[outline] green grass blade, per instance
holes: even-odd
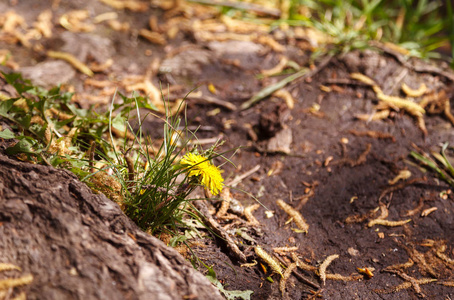
[[[445,152],[449,145],[449,143],[444,143],[441,150],[441,154],[444,159],[444,164],[446,168],[452,177],[454,177],[454,169],[448,158],[445,153]]]
[[[307,74],[310,70],[307,68],[303,68],[303,69],[287,77],[272,85],[270,85],[261,90],[252,97],[247,101],[243,103],[240,107],[241,110],[245,110],[249,108],[253,105],[260,101],[269,96],[276,91],[284,87],[289,83]]]
[[[454,180],[451,178],[444,172],[438,167],[436,163],[420,154],[413,151],[411,151],[410,154],[412,157],[424,164],[430,168],[438,174],[442,180],[446,181],[449,184],[454,187]]]

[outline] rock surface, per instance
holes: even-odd
[[[111,201],[101,194],[96,195],[70,172],[45,166],[21,162],[0,154],[0,262],[11,263],[20,267],[24,274],[32,274],[34,278],[32,283],[13,290],[13,297],[21,291],[25,291],[28,299],[148,299],[222,299],[219,293],[202,274],[198,272],[178,253],[155,238],[143,232],[124,215],[117,204]]]

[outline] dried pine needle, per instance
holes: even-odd
[[[325,284],[327,276],[326,271],[327,267],[331,264],[331,262],[338,258],[339,258],[339,256],[338,254],[334,254],[327,257],[324,262],[320,265],[319,270],[319,275],[323,283],[324,284]]]
[[[48,50],[47,55],[52,58],[64,60],[71,64],[71,65],[84,74],[91,77],[94,75],[93,71],[74,56],[72,54],[64,52],[54,51],[49,51]]]
[[[279,286],[283,298],[286,290],[286,284],[288,279],[294,270],[296,269],[297,265],[296,263],[291,263],[287,268],[284,273],[280,281]]]
[[[269,32],[270,29],[268,25],[262,24],[257,24],[245,21],[239,20],[229,17],[227,15],[223,15],[219,18],[221,22],[226,25],[226,26],[230,32],[244,33],[259,32],[266,33],[264,32]]]
[[[418,279],[415,279],[416,283],[421,284],[427,284],[438,281],[438,279],[432,278],[422,278]]]
[[[130,28],[130,24],[127,22],[122,22],[124,23],[117,21],[119,20],[108,20],[107,23],[109,26],[111,28],[116,31],[121,31],[125,32],[129,31]]]
[[[269,254],[259,245],[257,245],[254,249],[256,254],[264,261],[270,266],[273,271],[281,275],[282,278],[283,276],[282,269],[278,261],[275,259]]]
[[[381,225],[390,227],[394,227],[401,226],[411,221],[411,219],[404,220],[398,221],[392,221],[380,219],[373,219],[375,220],[371,220],[368,224],[368,227],[372,227],[376,225]]]
[[[309,271],[315,271],[318,269],[314,266],[312,266],[310,265],[305,263],[299,259],[296,253],[292,253],[292,259],[296,262],[298,267],[304,270]]]
[[[250,225],[260,225],[259,221],[256,219],[252,213],[253,211],[257,210],[260,206],[260,204],[255,204],[244,208],[243,212],[245,217]]]
[[[59,19],[60,25],[69,31],[74,32],[92,32],[95,28],[94,24],[84,22],[91,16],[87,10],[72,10],[62,15]]]
[[[0,263],[0,272],[5,271],[16,270],[21,271],[21,268],[13,264],[7,263]]]
[[[424,217],[428,216],[431,213],[437,210],[439,208],[435,207],[430,207],[432,208],[424,209],[426,210],[422,211],[421,216]]]
[[[427,130],[424,121],[423,116],[426,112],[424,108],[421,105],[410,100],[394,96],[385,95],[381,89],[373,80],[366,76],[362,74],[358,73],[351,73],[350,77],[371,86],[381,103],[385,103],[387,107],[385,108],[391,108],[395,110],[403,109],[408,113],[413,116],[417,118],[418,127],[422,130],[425,135],[427,135]],[[372,119],[371,115],[368,119],[366,115],[361,115],[356,118],[368,121]],[[407,89],[410,93],[411,95],[411,91]],[[388,114],[387,112],[383,114]],[[423,91],[423,88],[420,90]],[[416,92],[420,92],[419,90]]]
[[[19,278],[10,278],[2,280],[0,280],[0,290],[3,290],[19,286],[30,284],[33,280],[33,275],[30,274]]]
[[[146,2],[142,1],[130,0],[99,0],[103,3],[112,7],[113,8],[120,10],[128,9],[128,10],[136,12],[142,12],[147,10],[149,6],[150,5]]]
[[[421,84],[419,88],[415,90],[410,88],[409,86],[404,83],[403,83],[401,87],[402,91],[408,96],[416,98],[416,97],[420,97],[426,93],[428,89],[427,90],[427,86],[423,83]]]
[[[356,281],[364,278],[363,277],[362,275],[354,275],[346,276],[339,274],[336,273],[336,274],[327,273],[326,275],[326,279],[341,281]]]
[[[261,74],[265,76],[269,76],[282,72],[287,65],[288,61],[287,57],[283,56],[280,60],[278,64],[274,67],[270,69],[264,70],[261,71]]]
[[[273,248],[273,251],[277,253],[280,253],[293,252],[298,250],[298,247],[296,246],[292,247],[277,247]]]
[[[114,62],[113,59],[108,58],[105,62],[101,63],[93,62],[90,64],[90,69],[95,72],[104,72],[112,66]],[[112,85],[111,81],[110,84],[111,85]]]
[[[422,117],[425,112],[424,108],[423,108],[418,104],[409,100],[393,96],[389,96],[384,94],[380,91],[376,92],[378,99],[400,109],[404,109],[406,111],[410,114],[416,117]]]
[[[130,92],[135,91],[141,91],[145,93],[149,98],[152,103],[157,107],[159,111],[164,112],[166,111],[164,105],[162,104],[161,93],[159,89],[154,85],[148,76],[144,75],[138,75],[140,76],[125,78],[122,82],[122,84],[126,90],[126,91]],[[179,106],[182,105],[183,101],[182,99],[178,99],[170,109],[172,117],[178,109],[182,107]]]
[[[274,96],[283,99],[286,103],[289,109],[293,109],[295,101],[292,95],[286,90],[281,89],[271,94]]]
[[[428,134],[428,133],[423,116],[417,116],[416,118],[417,124],[420,129],[424,134],[426,137]]]
[[[292,207],[283,201],[284,200],[279,199],[278,201],[277,199],[277,204],[290,216],[301,231],[307,233],[309,228],[309,226],[304,219],[301,214]]]
[[[385,204],[381,204],[380,207],[381,214],[375,219],[379,219],[383,220],[387,218],[389,214],[389,212]]]
[[[424,254],[420,252],[413,247],[404,247],[407,252],[407,253],[411,259],[415,262],[419,269],[420,273],[424,275],[427,273],[431,275],[431,276],[435,278],[439,277],[439,276],[430,262],[428,262]]]
[[[252,41],[250,40],[256,37],[256,35],[252,35],[248,34],[248,35],[232,33],[231,32],[213,33],[206,31],[195,31],[195,35],[197,39],[203,41],[207,42],[210,41],[225,41],[229,40],[246,41]]]
[[[50,10],[46,10],[42,12],[41,12],[37,18],[37,22],[33,24],[36,29],[46,38],[48,38],[52,37],[52,26],[53,28],[52,19],[52,11]]]
[[[381,49],[386,49],[386,48],[392,51],[394,51],[405,56],[407,56],[411,53],[410,52],[409,50],[402,47],[393,43],[389,42],[384,42],[383,44],[383,48]]]
[[[166,45],[167,43],[166,38],[165,40],[164,36],[157,32],[153,32],[149,30],[145,29],[140,29],[139,34],[141,36],[149,41],[154,44],[162,45]]]
[[[257,265],[258,264],[256,260],[252,260],[254,261],[251,263],[249,263],[241,264],[240,267],[252,267]]]
[[[285,47],[272,38],[271,36],[267,35],[261,35],[256,38],[255,41],[259,43],[267,46],[271,48],[273,51],[278,52],[283,52],[285,51]]]
[[[391,185],[394,185],[396,183],[400,180],[405,180],[411,177],[412,174],[411,173],[409,170],[402,170],[398,173],[399,174],[392,179],[387,182]]]
[[[410,259],[405,263],[397,264],[388,266],[383,270],[398,270],[405,269],[409,268],[414,265],[414,261],[411,259]]]
[[[424,198],[420,198],[418,205],[413,209],[406,212],[405,216],[411,216],[416,214],[417,213],[423,208],[424,204]]]
[[[46,111],[46,115],[50,115],[51,114],[56,117],[60,120],[67,120],[72,118],[73,116],[60,111],[53,107],[52,107],[47,110]]]
[[[349,130],[348,132],[357,136],[366,136],[377,139],[388,139],[392,141],[393,142],[395,142],[395,137],[391,134],[379,131],[368,130],[366,131]]]
[[[394,287],[387,289],[375,289],[374,292],[382,294],[389,294],[397,292],[403,289],[407,289],[411,287],[413,285],[409,282],[405,282],[403,283],[398,285]]]
[[[284,165],[280,160],[274,161],[270,169],[267,173],[267,176],[279,175],[282,172]]]
[[[415,291],[416,293],[421,294],[422,292],[420,285],[427,284],[437,281],[437,279],[431,278],[422,278],[418,279],[410,276],[402,272],[396,271],[398,272],[391,272],[397,274],[403,279],[407,282],[411,283],[411,285]]]
[[[377,85],[373,85],[372,88],[374,92],[378,95],[379,94],[383,94],[383,92],[379,86]],[[396,106],[394,106],[390,105],[394,108],[396,108]]]
[[[370,78],[360,73],[351,73],[350,76],[350,78],[357,80],[371,86],[376,85],[375,81],[374,81]]]
[[[434,247],[434,246],[436,242],[432,239],[424,239],[419,245],[426,247]]]
[[[101,23],[106,21],[118,19],[118,13],[116,12],[105,12],[107,13],[102,13],[98,15],[93,18],[93,22],[96,24]]]
[[[8,33],[13,33],[16,29],[16,27],[26,28],[27,26],[25,19],[21,16],[15,13],[15,12],[11,10],[3,14],[2,19],[2,31]]]
[[[332,90],[332,88],[324,85],[320,85],[319,87],[321,91],[326,92],[331,92]]]
[[[368,114],[359,114],[355,116],[358,119],[364,121],[374,121],[381,120],[385,119],[389,117],[390,111],[389,109],[384,109],[386,110],[381,110],[370,115]]]

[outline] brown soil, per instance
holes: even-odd
[[[118,80],[130,74],[144,74],[152,61],[157,57],[163,66],[171,66],[173,72],[151,77],[157,87],[159,79],[163,86],[182,86],[181,90],[172,92],[171,97],[181,96],[196,87],[203,93],[201,99],[189,98],[187,116],[189,128],[198,128],[199,139],[222,135],[226,143],[222,149],[241,148],[232,159],[237,168],[227,164],[223,167],[226,182],[258,165],[258,171],[240,182],[231,194],[245,207],[257,203],[247,193],[254,195],[263,206],[252,212],[261,224],[254,226],[238,221],[255,242],[232,235],[250,262],[258,259],[252,247],[258,244],[270,253],[274,247],[298,247],[297,253],[306,263],[318,267],[329,255],[340,255],[328,266],[327,273],[359,276],[357,268],[373,268],[373,278],[348,281],[326,280],[325,285],[315,272],[298,270],[301,275],[320,286],[322,299],[414,299],[425,296],[430,299],[449,299],[453,297],[454,202],[452,193],[445,199],[440,195],[451,188],[432,173],[423,173],[408,156],[414,144],[426,151],[439,150],[438,144],[445,142],[453,143],[452,124],[441,113],[424,116],[428,135],[423,134],[415,119],[403,111],[392,110],[390,117],[383,120],[366,122],[356,119],[357,114],[373,113],[378,98],[370,87],[348,80],[350,73],[359,72],[375,80],[387,95],[400,95],[401,84],[405,83],[416,90],[423,82],[434,92],[445,91],[452,103],[453,74],[413,59],[404,64],[388,52],[371,51],[353,52],[334,58],[314,76],[291,83],[286,87],[295,101],[293,109],[279,97],[269,97],[244,111],[237,108],[263,87],[271,84],[284,77],[275,77],[259,80],[255,75],[278,64],[281,55],[285,55],[302,66],[308,66],[309,52],[300,50],[291,38],[279,40],[286,50],[280,54],[259,43],[249,42],[209,42],[200,40],[189,31],[182,31],[165,46],[156,45],[137,37],[137,30],[147,27],[149,15],[157,15],[160,23],[165,21],[162,9],[149,8],[143,12],[117,11],[122,22],[130,22],[132,30],[125,33],[115,31],[100,23],[92,33],[71,33],[56,25],[53,37],[42,41],[44,48],[80,54],[81,49],[89,52],[82,62],[115,60],[109,71],[95,73],[95,80]],[[198,258],[211,267],[228,290],[253,290],[252,299],[306,299],[317,289],[306,284],[294,275],[289,278],[285,295],[279,290],[279,275],[273,275],[274,284],[264,279],[272,273],[265,274],[261,266],[245,267],[227,248],[224,241],[215,237],[204,241],[206,245],[193,248]],[[23,46],[3,43],[0,48],[9,49],[20,68],[51,60],[40,51],[28,49]],[[88,9],[92,16],[115,10],[96,1],[62,1],[54,13],[54,21],[65,12],[75,9]],[[0,4],[0,12],[10,9],[23,16],[30,25],[40,12],[51,7],[46,2],[19,1],[15,6]],[[295,222],[287,223],[289,217],[275,202],[280,198],[300,211],[309,226],[308,233],[297,233]],[[372,210],[385,206],[389,213],[385,219],[393,221],[412,219],[408,224],[393,227],[378,225],[369,227],[367,222],[380,216],[380,209],[373,215]],[[79,73],[67,80],[81,94],[100,94],[101,90],[82,83],[88,78]],[[404,169],[411,170],[411,177],[394,185],[388,182]],[[408,275],[416,279],[430,278],[438,280],[425,284],[400,285],[408,281]],[[221,105],[208,103],[207,98],[217,98],[236,106],[233,110]],[[156,138],[157,120],[146,120],[145,128]],[[391,273],[384,270],[389,266],[406,263],[410,258],[414,262],[413,266],[396,268]],[[438,209],[425,217],[421,216],[422,211],[433,206]],[[30,76],[37,78],[37,69],[25,69]],[[81,97],[78,101],[84,106],[94,101]],[[215,95],[208,91],[208,84],[216,86]],[[274,211],[273,217],[266,218],[265,210]],[[109,96],[100,99],[98,104],[107,104]],[[211,208],[217,208],[220,202],[213,199]],[[321,91],[320,85],[330,87],[332,91]],[[233,221],[218,220],[223,227]],[[98,43],[106,46],[96,48]]]

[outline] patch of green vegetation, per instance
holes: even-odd
[[[449,39],[451,50],[451,68],[453,68],[454,70],[454,9],[453,5],[451,1],[446,1],[447,9],[446,14],[448,19],[447,22],[447,32],[449,35]]]
[[[63,92],[58,88],[47,90],[34,86],[18,74],[3,74],[5,80],[15,88],[20,97],[14,98],[0,97],[0,117],[9,120],[13,130],[6,129],[0,132],[0,137],[4,139],[16,139],[15,143],[6,149],[6,153],[27,161],[46,164],[71,170],[83,181],[93,188],[119,203],[126,214],[143,229],[155,234],[160,231],[175,232],[178,226],[184,226],[182,219],[185,214],[196,215],[187,208],[190,204],[189,195],[197,186],[201,185],[214,194],[219,193],[223,185],[220,170],[210,161],[219,155],[215,150],[219,143],[205,151],[189,146],[187,137],[195,137],[194,133],[178,131],[181,121],[178,115],[161,117],[154,113],[155,108],[148,103],[146,98],[137,96],[130,98],[120,95],[122,101],[118,104],[112,102],[109,112],[99,113],[92,109],[81,109],[71,102],[72,94]],[[141,108],[146,108],[151,115],[164,119],[164,137],[162,142],[154,145],[152,141],[144,139],[142,129]],[[134,120],[138,125],[138,131],[134,130],[130,122]]]
[[[332,37],[335,45],[341,46],[343,51],[348,51],[353,48],[363,48],[368,47],[368,41],[375,40],[393,43],[409,50],[410,55],[420,57],[439,57],[438,53],[432,52],[449,41],[449,36],[443,32],[450,20],[449,16],[444,16],[441,9],[443,5],[442,1],[414,0],[398,0],[394,1],[378,0],[292,0],[288,22],[292,25],[300,25],[314,27]]]
[[[450,144],[444,143],[441,148],[440,153],[432,152],[432,157],[426,153],[422,152],[420,153],[413,151],[409,155],[427,167],[438,174],[439,177],[453,187],[454,187],[454,168],[451,162],[453,159],[453,157],[449,157],[446,153]],[[454,149],[450,146],[451,151]]]
[[[272,6],[281,11],[281,18],[277,20],[271,20],[245,10],[229,7],[223,7],[221,12],[229,16],[240,18],[254,22],[270,24],[273,30],[283,25],[313,28],[326,36],[326,43],[315,50],[315,54],[324,54],[327,50],[332,53],[347,52],[353,49],[361,49],[370,47],[370,41],[389,42],[407,50],[409,55],[424,58],[441,58],[441,53],[433,51],[443,46],[451,45],[452,53],[451,61],[454,56],[454,21],[453,9],[451,1],[434,0],[397,0],[393,1],[387,0],[284,0],[280,1],[262,1],[264,6]]]
[[[139,132],[136,137],[136,142],[134,146],[125,144],[122,148],[127,150],[123,153],[113,152],[118,159],[109,161],[115,175],[122,187],[123,194],[122,205],[126,214],[142,228],[152,233],[163,228],[176,228],[178,224],[182,224],[182,217],[187,214],[197,217],[187,208],[192,208],[189,196],[197,186],[202,185],[213,194],[217,195],[222,187],[222,177],[219,169],[211,163],[211,159],[219,155],[215,151],[219,144],[213,146],[205,151],[195,148],[189,148],[188,140],[183,137],[193,134],[188,132],[184,133],[177,130],[180,126],[181,119],[177,117],[167,117],[164,124],[164,138],[158,149],[153,149],[151,142],[143,143],[141,127],[139,122]],[[188,156],[195,156],[197,160],[188,162]]]

